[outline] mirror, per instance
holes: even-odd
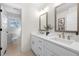
[[[48,22],[48,13],[43,13],[45,14],[40,15],[39,20],[39,30],[42,31],[46,31],[45,27],[47,26]]]
[[[77,20],[78,16],[77,18],[78,14],[78,4],[76,3],[65,3],[63,4],[62,4],[56,7],[55,10],[55,31],[64,32],[77,32],[78,30],[78,18]]]

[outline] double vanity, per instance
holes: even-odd
[[[55,21],[55,25],[54,23],[53,25],[54,22],[52,22],[52,24],[49,23],[50,22],[49,19],[51,17],[47,16],[50,14],[48,13],[47,12],[39,16],[39,32],[41,33],[32,33],[31,36],[31,43],[32,51],[36,54],[34,55],[41,56],[79,56],[79,42],[78,38],[77,41],[75,37],[75,39],[71,38],[70,39],[70,35],[66,36],[66,39],[64,33],[68,33],[69,34],[70,32],[71,36],[73,32],[75,34],[73,35],[79,36],[79,4],[75,3],[65,3],[60,5],[56,7],[55,8],[55,15],[51,15],[56,17],[54,18],[56,19],[51,19]],[[49,35],[50,32],[51,34],[50,30],[54,31],[51,29],[55,29],[55,34],[58,33],[63,33],[61,38],[61,35],[57,36],[58,35]],[[43,33],[46,32],[46,34]]]
[[[31,43],[32,51],[33,51],[35,55],[40,56],[79,56],[79,42],[78,42],[74,40],[63,39],[53,35],[54,36],[47,36],[43,34],[32,33],[31,36]]]

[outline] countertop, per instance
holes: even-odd
[[[45,40],[55,43],[65,48],[69,49],[73,51],[79,55],[79,42],[73,40],[73,43],[69,44],[66,44],[55,40],[53,40],[57,38],[60,39],[62,38],[58,38],[58,37],[53,35],[51,36],[47,36],[44,34],[36,33],[32,33],[30,34],[44,39]],[[54,39],[51,39],[52,38]],[[63,38],[63,40],[64,40],[64,39]]]

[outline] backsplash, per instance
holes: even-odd
[[[64,38],[67,39],[68,39],[68,36],[70,36],[70,39],[73,40],[79,41],[79,35],[76,35],[76,33],[68,33],[64,32]],[[61,35],[62,37],[62,32],[52,32],[55,33],[58,35]]]

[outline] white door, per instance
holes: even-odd
[[[6,10],[4,8],[6,7],[2,6],[1,7],[2,11],[1,16],[1,29],[2,27],[1,36],[1,44],[2,50],[1,51],[1,55],[4,55],[5,52],[7,47],[7,23]]]

